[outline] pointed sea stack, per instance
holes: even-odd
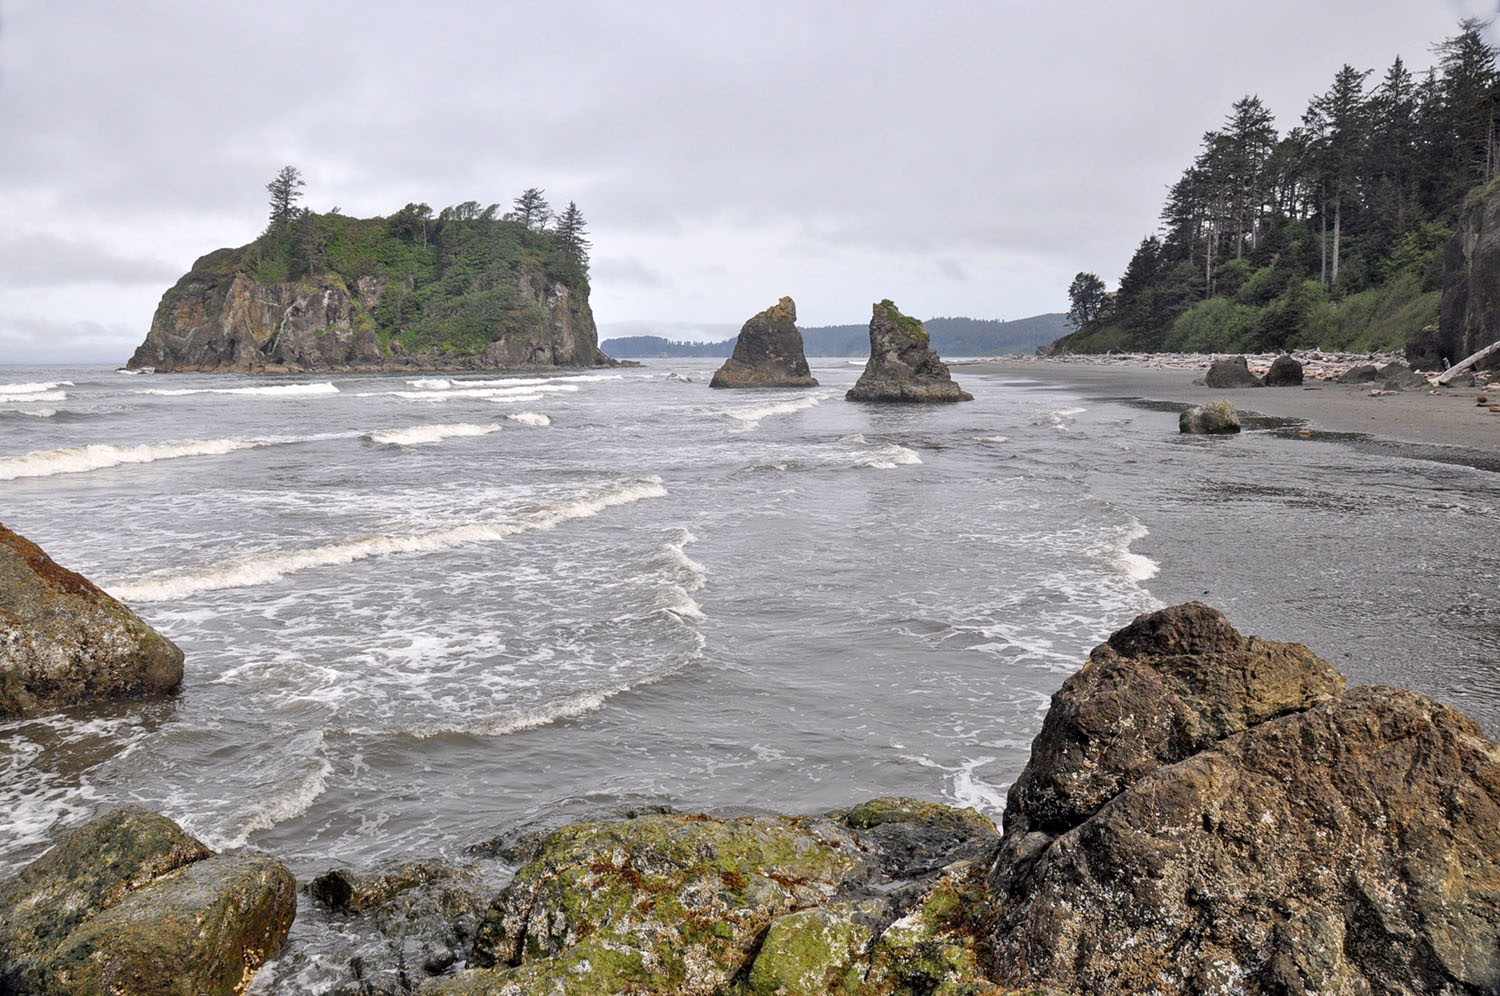
[[[899,402],[952,402],[973,400],[971,395],[952,381],[947,367],[930,345],[930,336],[919,321],[902,314],[890,300],[886,299],[874,305],[870,329],[870,356],[865,369],[856,384],[845,396],[852,401]]]
[[[783,296],[776,305],[752,317],[742,326],[732,356],[713,375],[710,386],[716,388],[813,387],[819,384],[812,376],[805,357],[803,339],[795,324],[796,314],[795,304],[790,297]]]

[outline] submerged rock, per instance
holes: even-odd
[[[727,993],[740,983],[751,993],[844,992],[874,995],[933,990],[938,983],[980,982],[975,927],[967,918],[982,908],[976,892],[983,880],[965,854],[988,855],[998,839],[992,823],[977,815],[914,800],[880,800],[845,812],[805,818],[760,816],[729,819],[675,813],[645,815],[613,823],[575,824],[546,835],[533,856],[491,906],[469,959],[472,970],[426,983],[423,993]],[[901,989],[901,979],[921,977],[934,980],[922,990]],[[880,967],[879,976],[890,981],[873,986],[865,977]]]
[[[124,606],[83,577],[58,565],[37,545],[0,525],[0,719],[24,716],[102,700],[138,697],[170,691],[179,685],[183,676],[183,652]]]
[[[793,299],[783,296],[778,303],[746,321],[739,334],[732,356],[714,374],[709,385],[714,388],[811,387],[819,384],[810,374],[801,334],[795,325],[796,311]]]
[[[290,872],[279,862],[259,854],[215,855],[167,818],[136,807],[123,807],[79,828],[0,887],[0,992],[62,994],[228,994],[242,992],[257,969],[280,949],[295,915],[295,886]]]
[[[870,356],[863,372],[854,387],[846,393],[847,400],[886,402],[952,402],[974,400],[953,381],[947,367],[930,345],[930,337],[919,321],[902,314],[890,300],[884,300],[874,305],[870,327]]]
[[[1191,434],[1231,434],[1241,432],[1242,424],[1237,411],[1232,404],[1226,401],[1222,401],[1204,406],[1193,406],[1183,411],[1179,417],[1179,432]]]
[[[999,983],[1087,993],[1468,993],[1500,990],[1500,749],[1463,715],[1407,690],[1366,687],[1342,694],[1343,677],[1303,647],[1241,637],[1214,611],[1195,603],[1142,617],[1109,639],[1059,692],[1007,805],[1005,840],[990,877],[995,903],[989,954]]]
[[[1246,359],[1242,356],[1232,356],[1214,360],[1205,377],[1204,381],[1207,386],[1215,388],[1236,388],[1260,386],[1261,382],[1249,369]]]
[[[1304,374],[1302,364],[1289,354],[1280,354],[1273,361],[1263,380],[1263,384],[1268,387],[1301,386],[1304,381]]]

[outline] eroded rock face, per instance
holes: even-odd
[[[1304,374],[1302,364],[1293,357],[1287,354],[1281,354],[1274,359],[1263,380],[1264,385],[1268,387],[1301,386],[1304,381]]]
[[[989,877],[996,903],[991,952],[997,982],[1092,994],[1177,993],[1474,993],[1500,990],[1500,750],[1465,716],[1415,693],[1389,688],[1360,688],[1341,695],[1344,679],[1303,647],[1242,637],[1211,609],[1194,603],[1142,617],[1103,645],[1057,695],[1028,765],[1008,800],[1004,845]]]
[[[167,818],[136,807],[123,807],[80,828],[0,887],[0,992],[60,994],[228,994],[242,992],[256,971],[283,943],[295,913],[295,889],[291,874],[282,864],[262,855],[215,855]]]
[[[953,381],[947,367],[930,345],[930,337],[920,322],[901,313],[889,300],[874,305],[870,329],[870,356],[863,372],[853,388],[846,393],[847,400],[883,402],[951,402],[974,400]]]
[[[796,327],[796,309],[791,297],[782,297],[778,303],[746,321],[739,334],[733,354],[713,375],[710,386],[716,388],[800,387],[818,386],[817,380],[811,376],[800,331]]]
[[[1205,377],[1205,384],[1210,387],[1219,388],[1238,388],[1259,386],[1262,382],[1249,369],[1246,359],[1241,355],[1217,359],[1212,363]]]
[[[1493,182],[1469,195],[1453,234],[1444,248],[1442,296],[1437,336],[1419,335],[1408,348],[1407,357],[1415,368],[1438,369],[1463,359],[1500,338],[1500,186]],[[1493,369],[1500,360],[1493,356],[1480,364],[1480,368]]]
[[[1221,401],[1207,406],[1192,406],[1181,413],[1179,419],[1179,432],[1189,434],[1233,434],[1241,431],[1242,425],[1239,415],[1233,405],[1226,401]]]
[[[0,525],[0,719],[34,715],[50,710],[102,700],[138,697],[170,691],[179,685],[183,676],[183,652],[124,606],[80,575],[59,566],[37,545]]]
[[[810,818],[758,817],[727,819],[672,813],[651,814],[619,822],[570,825],[548,835],[489,911],[469,959],[472,970],[426,983],[425,993],[698,994],[728,993],[742,983],[753,993],[844,992],[878,996],[967,985],[950,991],[984,992],[975,937],[984,869],[997,839],[993,824],[979,815],[912,800],[878,800],[848,811]]]

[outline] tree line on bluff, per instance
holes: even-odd
[[[1415,74],[1398,55],[1376,85],[1368,85],[1373,70],[1343,64],[1324,93],[1312,97],[1298,125],[1279,135],[1270,110],[1253,94],[1235,102],[1222,128],[1205,133],[1197,158],[1169,189],[1158,232],[1143,239],[1112,294],[1098,275],[1081,271],[1069,287],[1070,320],[1076,331],[1055,344],[1060,351],[1259,351],[1303,347],[1400,350],[1423,326],[1437,322],[1441,292],[1442,252],[1468,193],[1500,170],[1500,138],[1495,125],[1500,96],[1497,50],[1482,37],[1489,22],[1461,21],[1458,34],[1432,47],[1437,64]]]

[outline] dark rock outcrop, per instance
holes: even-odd
[[[869,329],[870,355],[865,368],[855,385],[846,395],[848,400],[883,402],[951,402],[972,400],[972,396],[953,382],[947,367],[930,345],[930,337],[919,321],[904,315],[888,299],[875,304]]]
[[[1248,368],[1247,360],[1242,356],[1232,356],[1217,359],[1212,363],[1205,377],[1206,386],[1217,388],[1239,388],[1260,386],[1261,382]]]
[[[1376,382],[1380,379],[1379,369],[1374,364],[1362,364],[1350,368],[1338,377],[1337,382],[1341,384],[1364,384]]]
[[[290,872],[278,862],[260,855],[215,855],[165,817],[133,806],[107,814],[65,836],[52,850],[0,885],[0,992],[23,994],[225,994],[242,992],[257,969],[281,948],[295,913],[295,886]]]
[[[1459,361],[1500,338],[1500,182],[1492,182],[1468,195],[1454,232],[1444,247],[1442,294],[1438,330],[1435,339],[1420,334],[1408,349],[1408,359],[1414,367],[1436,370]],[[1481,368],[1493,368],[1500,364],[1500,354],[1481,363]]]
[[[717,818],[694,814],[657,813],[616,822],[572,825],[548,834],[487,914],[469,961],[474,970],[426,983],[425,993],[470,994],[503,992],[711,994],[727,992],[741,979],[753,993],[857,992],[874,996],[908,992],[980,992],[990,989],[980,972],[975,934],[983,867],[998,838],[993,823],[977,814],[913,800],[876,800],[850,810],[806,818],[771,817]]]
[[[37,545],[0,525],[0,720],[103,700],[137,697],[171,691],[183,678],[183,652],[124,606],[81,576],[58,565]]]
[[[1225,400],[1204,406],[1192,406],[1181,413],[1179,419],[1179,432],[1189,434],[1233,434],[1241,431],[1242,423],[1234,406]]]
[[[1298,386],[1302,385],[1304,381],[1304,376],[1302,364],[1289,354],[1280,354],[1273,361],[1263,380],[1264,386],[1271,387]]]
[[[1414,372],[1411,368],[1399,363],[1391,363],[1378,367],[1377,376],[1385,389],[1401,391],[1416,390],[1425,390],[1431,386],[1426,378]]]
[[[995,893],[990,955],[998,983],[1093,993],[1482,993],[1500,989],[1500,749],[1462,714],[1406,690],[1366,687],[1342,694],[1343,677],[1301,646],[1243,638],[1217,613],[1196,603],[1144,616],[1112,637],[1060,691],[1007,804],[1005,843],[989,879]]]
[[[437,369],[513,370],[613,365],[597,347],[597,332],[587,298],[587,284],[577,287],[548,277],[540,265],[522,264],[511,276],[517,301],[532,308],[536,319],[521,329],[460,353],[431,349],[407,352],[396,337],[382,337],[371,317],[388,294],[411,288],[392,288],[384,277],[362,277],[351,282],[332,272],[295,283],[260,283],[248,272],[243,250],[222,250],[204,257],[162,297],[146,338],[126,364],[131,368],[153,368],[159,372],[287,372]]]
[[[1445,351],[1439,325],[1430,325],[1422,328],[1409,339],[1404,351],[1407,362],[1415,370],[1440,371],[1450,364],[1444,360]]]
[[[811,375],[804,351],[802,336],[796,326],[796,309],[792,298],[783,296],[777,304],[754,316],[744,323],[737,339],[733,354],[713,375],[710,386],[716,388],[803,387],[817,386],[818,382]]]

